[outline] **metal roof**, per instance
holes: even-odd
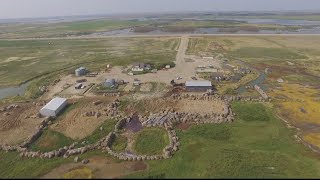
[[[67,101],[67,99],[58,97],[57,97],[53,99],[42,108],[43,109],[47,109],[55,111],[56,110],[63,104]]]
[[[86,70],[86,68],[85,67],[81,67],[75,70],[78,71]]]
[[[205,87],[212,86],[211,81],[186,81],[186,86],[189,87],[197,86],[200,87]]]

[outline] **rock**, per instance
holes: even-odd
[[[89,162],[89,160],[87,159],[85,159],[81,161],[83,165],[84,164],[88,164]]]
[[[74,159],[75,164],[76,163],[80,161],[78,160],[80,160],[78,156],[77,155]]]

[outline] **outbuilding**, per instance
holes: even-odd
[[[115,86],[116,86],[116,82],[115,79],[108,79],[104,82],[104,86],[106,87],[110,87],[111,88]]]
[[[186,90],[188,91],[205,92],[209,90],[212,90],[212,85],[211,81],[186,81],[185,86],[186,84]]]
[[[67,99],[58,97],[57,97],[53,99],[48,103],[40,110],[40,114],[43,116],[48,117],[56,117],[67,105]]]
[[[78,76],[83,76],[87,74],[87,69],[85,67],[81,67],[75,70],[75,75]]]

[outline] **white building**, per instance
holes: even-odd
[[[137,72],[141,72],[146,70],[150,70],[151,69],[151,65],[149,64],[141,63],[137,63],[133,65],[131,69],[132,71]]]
[[[48,117],[53,117],[58,115],[67,105],[67,99],[58,97],[57,97],[53,99],[48,103],[40,110],[40,114],[43,116]]]
[[[210,90],[212,90],[212,85],[211,81],[186,81],[185,86],[186,86],[186,90],[188,91],[192,91],[197,92],[197,91],[204,92]]]

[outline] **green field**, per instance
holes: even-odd
[[[0,38],[29,38],[50,37],[64,37],[70,35],[84,35],[93,33],[98,32],[102,32],[138,26],[147,25],[152,22],[144,22],[132,20],[114,20],[102,19],[100,20],[91,20],[83,21],[67,22],[40,24],[8,24],[0,25],[0,29],[2,33],[0,34]]]
[[[153,128],[149,128],[143,130],[136,135],[135,136],[135,140],[134,149],[138,154],[149,155],[154,155],[161,154],[165,146],[168,145],[169,141],[167,133],[164,129]]]
[[[52,73],[70,73],[79,66],[87,66],[92,71],[100,69],[108,64],[117,65],[129,65],[134,62],[148,62],[152,63],[171,62],[175,60],[176,50],[179,40],[176,38],[164,38],[160,39],[146,38],[109,38],[107,39],[99,39],[65,40],[22,40],[10,41],[0,40],[0,47],[1,51],[0,60],[0,76],[1,74],[0,86],[6,86],[17,85],[23,82]]]
[[[306,147],[296,142],[293,136],[294,132],[286,128],[284,124],[272,114],[271,109],[266,106],[261,104],[241,103],[237,102],[232,105],[232,107],[238,116],[236,120],[233,124],[226,124],[216,125],[212,124],[196,126],[184,131],[179,130],[178,133],[182,145],[177,153],[171,159],[159,161],[149,161],[150,169],[147,171],[130,175],[127,177],[158,178],[296,178],[319,177],[319,168],[320,163],[318,157]],[[254,119],[248,112],[256,112]]]

